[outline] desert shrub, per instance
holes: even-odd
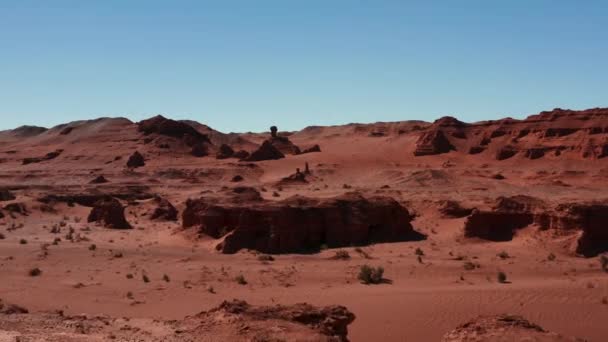
[[[497,279],[499,283],[506,283],[507,281],[507,276],[505,272],[499,271],[497,274]]]
[[[170,282],[170,279],[168,275],[164,274],[163,276],[163,280],[166,282]]]
[[[5,239],[5,235],[1,233],[0,234],[0,240],[1,240]]]
[[[350,259],[350,254],[345,250],[339,250],[337,251],[336,251],[334,256],[333,259],[340,260],[346,260]]]
[[[23,245],[27,244],[27,240],[22,238],[23,239],[20,239],[19,243]]]
[[[35,267],[35,268],[30,269],[28,273],[30,275],[28,276],[35,277],[39,276],[43,273],[42,272],[39,268]]]
[[[371,257],[366,251],[359,247],[357,247],[355,248],[355,252],[356,252],[366,259],[371,259]]]
[[[419,256],[423,256],[425,255],[422,249],[418,248],[416,248],[415,253],[415,255]]]
[[[149,283],[150,281],[149,277],[147,275],[143,274],[142,276],[142,280],[146,283]]]
[[[382,283],[383,279],[384,270],[382,266],[374,267],[367,265],[362,265],[359,270],[358,278],[362,283],[367,284],[378,284]]]
[[[499,253],[498,252],[497,256],[502,259],[507,259],[511,256],[505,251],[503,251]]]
[[[91,244],[88,249],[91,251],[95,251],[97,247],[96,246],[95,244]]]
[[[606,272],[608,272],[608,254],[602,254],[599,259],[600,261],[601,268]]]
[[[245,278],[241,273],[240,275],[238,275],[235,279],[236,282],[241,285],[246,285],[247,283],[246,279]]]
[[[468,261],[464,263],[463,266],[465,270],[473,270],[478,267],[477,266],[475,263]]]
[[[547,260],[552,261],[556,260],[556,255],[552,253],[550,253],[547,258]]]
[[[273,256],[265,254],[262,254],[257,257],[258,260],[264,262],[273,261],[275,260]]]

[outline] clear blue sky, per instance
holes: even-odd
[[[282,129],[298,129],[308,125],[419,119],[430,121],[444,115],[454,115],[468,122],[507,116],[519,117],[556,107],[579,109],[608,105],[608,1],[523,0],[495,1],[435,1],[245,0],[241,1],[71,0],[0,0],[0,130],[26,124],[49,126],[68,121],[106,116],[124,116],[138,120],[160,112],[175,119],[190,118],[224,131],[260,131],[275,123]]]

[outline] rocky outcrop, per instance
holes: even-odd
[[[444,342],[470,342],[521,341],[568,342],[583,342],[586,340],[563,336],[545,330],[541,327],[531,322],[520,316],[503,314],[495,316],[481,316],[459,326],[452,331],[445,334],[441,341]]]
[[[580,111],[557,109],[530,116],[523,120],[508,118],[492,121],[486,121],[469,124],[461,122],[451,117],[444,117],[422,130],[416,145],[415,155],[419,156],[445,153],[454,149],[464,151],[472,155],[481,154],[487,151],[493,154],[497,160],[504,160],[516,157],[532,159],[540,159],[548,156],[557,157],[600,159],[608,156],[608,108],[596,108]]]
[[[355,315],[349,311],[346,307],[337,305],[318,308],[309,304],[303,303],[292,305],[282,305],[255,307],[248,304],[247,302],[239,300],[233,300],[231,301],[225,301],[218,307],[208,312],[201,313],[198,317],[202,318],[215,313],[221,312],[226,315],[237,315],[239,320],[270,321],[276,320],[281,321],[292,322],[305,325],[320,332],[324,335],[334,337],[341,341],[347,341],[348,327],[355,319]]]
[[[263,142],[263,144],[255,151],[250,154],[245,160],[248,161],[255,161],[274,160],[281,159],[286,156],[282,153],[267,140]]]
[[[0,189],[0,201],[8,201],[15,200],[16,198],[12,192],[10,190],[6,189]]]
[[[439,211],[442,217],[451,218],[459,218],[464,217],[470,215],[473,210],[472,208],[468,208],[464,207],[458,202],[451,200],[446,200],[439,203]]]
[[[88,222],[98,222],[109,228],[118,229],[131,229],[132,227],[127,221],[124,214],[124,209],[125,209],[119,201],[113,198],[106,199],[102,199],[95,203],[87,219]]]
[[[130,168],[136,168],[145,166],[145,159],[143,155],[137,151],[136,150],[129,158],[127,162],[127,167]]]
[[[512,239],[517,229],[523,228],[533,223],[533,215],[529,213],[524,213],[505,211],[488,211],[474,210],[466,220],[464,228],[464,236],[470,238],[474,237],[492,241],[508,241]]]
[[[145,318],[138,318],[131,321],[111,316],[81,315],[72,316],[60,310],[39,311],[30,313],[24,307],[0,301],[0,340],[5,341],[40,341],[59,342],[108,341],[153,341],[160,342],[227,341],[285,341],[348,342],[348,327],[355,319],[355,315],[345,307],[337,305],[318,307],[304,303],[291,305],[253,306],[244,301],[236,300],[225,301],[215,308],[185,317],[179,320],[168,320]]]
[[[410,223],[413,219],[408,210],[390,197],[378,197],[366,198],[356,193],[350,193],[335,198],[325,199],[317,199],[295,196],[282,201],[272,201],[260,200],[249,202],[203,198],[196,200],[188,200],[182,217],[184,228],[196,227],[200,233],[222,240],[217,247],[224,253],[234,253],[241,249],[251,249],[266,253],[281,253],[302,252],[319,249],[323,245],[334,247],[368,244],[373,242],[416,240],[423,237],[414,230]]]
[[[434,155],[438,154],[447,153],[455,149],[455,148],[446,137],[442,130],[436,129],[422,134],[416,143],[416,149],[414,152],[414,156]]]
[[[184,122],[168,119],[160,115],[138,122],[138,130],[147,136],[154,134],[165,136],[177,139],[187,146],[191,147],[191,155],[198,157],[203,157],[209,155],[209,145],[211,145],[211,141],[207,135],[201,133],[190,125]]]
[[[321,149],[319,145],[317,144],[314,145],[309,147],[302,150],[301,154],[311,153],[320,152],[321,152]]]
[[[22,160],[22,164],[25,165],[47,161],[52,160],[60,156],[63,151],[64,150],[55,150],[57,151],[50,152],[46,154],[46,155],[42,157],[38,157],[26,158]]]
[[[178,212],[176,208],[166,199],[159,197],[155,197],[155,201],[157,205],[150,217],[150,219],[154,220],[173,221],[177,221],[178,217]]]
[[[592,257],[608,250],[608,227],[605,222],[608,222],[608,203],[604,202],[592,202],[590,203],[570,203],[560,204],[552,210],[536,215],[536,223],[543,229],[552,229],[569,231],[582,231],[581,235],[578,240],[575,252],[587,257]]]

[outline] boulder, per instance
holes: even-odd
[[[136,168],[145,166],[145,160],[144,156],[137,151],[136,150],[129,158],[127,162],[127,167],[132,168]]]
[[[266,200],[246,201],[223,200],[215,198],[203,198],[196,200],[188,200],[182,217],[184,228],[196,227],[200,233],[217,239],[224,238],[216,247],[224,253],[231,254],[243,249],[251,249],[266,253],[287,253],[317,250],[323,245],[338,247],[367,244],[375,242],[418,240],[424,237],[415,231],[411,225],[413,217],[408,210],[390,197],[376,197],[366,198],[357,193],[349,193],[338,197],[327,199],[313,199],[299,196],[295,196],[282,201],[270,201]]]
[[[216,158],[219,159],[225,159],[230,158],[234,156],[235,152],[230,146],[226,144],[222,144],[219,149],[219,150],[216,155]]]
[[[160,197],[156,197],[155,200],[157,206],[150,217],[153,220],[177,221],[178,211],[169,201],[165,199]]]
[[[209,155],[209,149],[207,144],[205,143],[197,143],[193,145],[191,150],[191,154],[196,157],[204,157]]]
[[[124,208],[118,200],[114,198],[108,198],[97,201],[93,207],[87,219],[88,222],[100,222],[106,227],[116,229],[131,229],[132,227],[127,221],[124,214]]]

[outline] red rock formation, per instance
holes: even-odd
[[[444,153],[454,149],[466,151],[470,154],[479,154],[488,149],[493,152],[498,160],[510,159],[516,155],[531,159],[544,158],[550,151],[555,156],[574,158],[603,158],[608,156],[608,108],[596,108],[582,111],[575,111],[558,109],[530,116],[524,120],[506,119],[467,124],[450,117],[441,118],[423,130],[417,143],[415,155],[419,156],[426,155]]]
[[[173,221],[177,221],[178,211],[169,201],[165,199],[160,197],[155,197],[155,201],[157,205],[149,219],[156,220]]]
[[[195,226],[204,234],[217,238],[225,238],[217,247],[224,253],[234,253],[243,248],[253,249],[266,253],[279,253],[300,252],[317,249],[322,245],[333,247],[367,244],[371,242],[412,240],[421,238],[420,234],[415,232],[410,223],[413,218],[408,211],[392,198],[384,197],[365,198],[355,192],[334,198],[321,200],[296,196],[279,202],[259,200],[254,202],[219,201],[218,199],[202,199],[188,201],[183,216],[183,224],[185,228]]]
[[[590,203],[568,203],[558,205],[554,210],[541,213],[536,216],[536,223],[543,229],[571,230],[582,231],[582,234],[577,242],[576,253],[580,254],[587,257],[592,257],[608,250],[608,226],[605,225],[608,220],[608,203],[596,202]]]
[[[253,161],[274,160],[281,159],[285,157],[283,153],[282,153],[267,140],[258,148],[259,149],[252,153],[246,158],[244,160],[249,161]]]
[[[208,148],[211,142],[208,136],[200,132],[190,125],[184,122],[168,119],[159,115],[149,119],[138,122],[138,130],[146,135],[150,135],[154,134],[171,137],[179,140],[186,145],[192,148],[191,150],[191,154],[197,157],[203,157],[209,155]]]
[[[455,150],[455,148],[446,137],[442,130],[436,129],[425,133],[421,136],[416,143],[416,149],[414,153],[415,156],[433,155],[450,152],[450,151]]]
[[[121,229],[131,229],[132,227],[127,221],[124,215],[124,208],[119,201],[113,198],[100,200],[96,202],[88,217],[88,222],[99,222],[108,228]]]
[[[61,155],[61,154],[64,150],[55,150],[57,151],[50,152],[45,155],[45,156],[41,157],[25,158],[22,162],[23,165],[26,165],[34,163],[38,163],[54,159]]]
[[[136,150],[129,158],[127,162],[127,167],[132,168],[136,168],[145,166],[145,160],[144,156],[137,151]]]
[[[464,236],[470,238],[475,237],[492,241],[508,241],[512,239],[515,233],[515,230],[523,228],[533,223],[533,215],[529,213],[525,213],[504,211],[487,211],[473,210],[472,214],[467,219],[464,228]]]
[[[286,306],[282,305],[256,307],[249,305],[246,301],[235,300],[231,301],[225,301],[218,307],[208,312],[204,312],[198,315],[198,319],[220,312],[232,315],[238,315],[241,320],[249,320],[262,321],[275,320],[293,322],[309,326],[314,329],[319,331],[325,335],[334,337],[341,341],[347,341],[348,327],[356,318],[346,307],[340,306],[331,306],[320,308],[304,303]]]

